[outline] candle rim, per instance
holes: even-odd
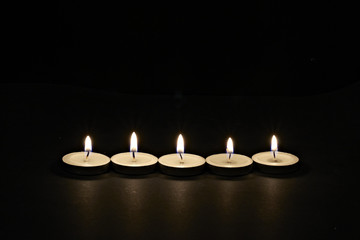
[[[103,154],[95,152],[91,152],[90,157],[89,155],[90,160],[85,162],[83,159],[84,153],[87,153],[84,151],[80,151],[82,152],[75,152],[69,153],[65,155],[62,157],[62,161],[66,164],[71,165],[77,167],[97,167],[105,165],[109,163],[110,163],[110,158],[107,156]],[[79,162],[80,164],[75,163],[77,162],[71,161],[74,156],[78,156],[76,155],[81,155]],[[95,157],[100,158],[100,164],[94,164],[95,162],[90,159]]]
[[[233,152],[232,156],[235,158],[230,162],[228,162],[226,158],[227,157],[227,153],[217,153],[219,154],[214,154],[207,157],[206,160],[207,163],[213,166],[219,167],[230,168],[237,168],[250,166],[253,162],[253,160],[249,157],[245,155],[241,154],[234,154]],[[223,161],[224,164],[219,163],[215,161],[213,161],[214,158],[221,157],[225,157],[219,161]],[[246,164],[240,164],[239,166],[239,162],[238,158],[240,157],[242,161],[243,159]]]
[[[206,162],[205,158],[199,155],[194,154],[190,153],[183,153],[184,158],[194,158],[199,160],[198,163],[191,167],[196,167],[204,165]],[[172,165],[168,164],[169,163],[163,160],[170,156],[178,156],[178,153],[169,153],[171,154],[166,154],[160,157],[159,159],[159,163],[165,166],[172,167],[173,167]],[[184,160],[185,165],[189,164],[188,163],[187,159],[184,159]],[[178,157],[177,160],[178,162]]]
[[[257,153],[252,156],[253,161],[260,164],[272,166],[290,166],[295,164],[299,162],[301,160],[295,155],[290,153],[277,151],[277,157],[276,162],[273,158],[272,151],[267,151],[265,152],[261,152]],[[291,157],[292,160],[288,162],[285,162],[281,161],[281,157],[284,156]],[[260,156],[264,155],[273,161],[262,161],[260,158],[259,160],[259,156]]]
[[[136,152],[136,154],[138,157],[145,156],[149,158],[150,158],[150,160],[146,162],[138,162],[140,161],[133,162],[130,155],[132,153],[130,152],[122,152],[114,155],[110,158],[111,162],[112,162],[118,165],[135,167],[150,166],[155,164],[158,162],[158,158],[154,155],[148,153],[140,152]],[[125,161],[121,161],[120,157],[121,157],[124,156]],[[128,160],[130,164],[126,164],[127,162]]]

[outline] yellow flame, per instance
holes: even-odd
[[[177,142],[177,153],[184,153],[184,140],[182,135],[180,134],[179,134]]]
[[[130,145],[130,151],[133,152],[137,152],[138,148],[137,143],[137,137],[134,131],[131,136]]]
[[[274,151],[278,151],[278,146],[277,139],[274,134],[271,141],[271,150]]]
[[[233,142],[231,138],[229,138],[227,142],[227,146],[226,151],[229,155],[230,154],[234,152]]]
[[[91,140],[89,136],[87,136],[85,140],[85,148],[84,148],[86,153],[87,152],[89,151],[90,153],[92,150],[92,144]]]

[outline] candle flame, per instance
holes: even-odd
[[[275,135],[273,135],[271,143],[271,150],[273,154],[274,160],[276,160],[277,153],[278,149],[277,138],[276,139]]]
[[[92,144],[91,140],[89,136],[87,136],[85,140],[85,149],[84,147],[85,152],[91,152],[92,150]]]
[[[137,137],[134,131],[131,136],[130,145],[130,152],[137,152],[138,148],[137,141]]]
[[[273,151],[277,151],[278,150],[278,146],[277,139],[274,134],[271,141],[271,150]]]
[[[233,142],[231,138],[229,138],[227,142],[227,146],[226,151],[228,154],[232,154],[234,151]]]
[[[184,153],[184,140],[182,135],[180,133],[177,140],[177,153]]]

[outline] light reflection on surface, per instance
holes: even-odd
[[[194,198],[196,194],[193,190],[195,182],[187,180],[172,180],[168,182],[165,199],[168,201],[165,206],[167,210],[166,214],[166,218],[173,221],[167,226],[173,228],[173,231],[179,232],[183,232],[187,230],[190,226],[188,225],[193,223],[192,219],[196,213],[196,209],[194,209],[194,204],[197,202]]]
[[[235,193],[237,191],[236,186],[237,188],[236,182],[228,181],[223,181],[221,185],[222,186],[218,188],[219,194],[219,201],[224,217],[227,215],[231,214],[232,211],[235,206],[234,205],[234,197],[236,196]]]
[[[257,205],[261,207],[254,209],[259,216],[263,217],[259,220],[264,224],[274,227],[274,231],[278,230],[279,226],[280,225],[274,226],[274,223],[281,223],[284,216],[286,216],[286,201],[289,197],[290,192],[288,191],[286,183],[287,183],[288,179],[276,178],[263,178],[258,190],[259,197]]]
[[[217,213],[218,217],[216,224],[221,228],[231,232],[231,231],[235,231],[238,229],[227,229],[232,223],[237,222],[239,223],[239,229],[241,229],[241,223],[248,221],[248,217],[245,210],[251,208],[251,202],[249,202],[249,198],[251,194],[248,190],[247,185],[247,181],[243,180],[239,181],[235,180],[225,180],[217,179],[214,183],[215,190],[212,192],[214,207],[213,211]]]
[[[71,186],[66,193],[63,193],[65,197],[64,205],[71,209],[66,212],[70,213],[66,218],[77,232],[80,237],[92,237],[87,235],[90,228],[92,233],[98,231],[114,231],[114,229],[107,229],[107,227],[119,225],[119,229],[124,229],[128,232],[134,233],[134,236],[141,233],[141,227],[145,226],[149,224],[149,219],[147,215],[150,208],[150,204],[148,200],[149,186],[145,183],[144,179],[120,179],[116,178],[115,181],[91,180],[77,180],[68,185]],[[107,191],[102,190],[107,187]]]
[[[125,215],[127,219],[127,224],[131,227],[136,229],[136,225],[141,225],[145,218],[143,216],[143,211],[147,204],[146,202],[148,198],[146,196],[147,192],[143,182],[138,179],[127,179],[126,184],[123,190],[124,191],[121,203],[125,206],[120,214]]]
[[[144,236],[144,232],[152,232],[154,228],[167,229],[162,232],[178,232],[180,237],[190,229],[206,231],[208,226],[215,227],[230,234],[237,234],[241,232],[250,232],[241,226],[262,224],[266,232],[279,232],[290,213],[286,212],[290,203],[288,203],[291,198],[289,189],[289,179],[273,178],[257,176],[255,183],[251,177],[245,177],[234,180],[230,180],[215,178],[206,182],[202,179],[177,179],[152,177],[146,178],[126,178],[117,176],[112,178],[93,180],[71,180],[71,184],[67,184],[67,192],[63,192],[63,203],[69,209],[65,211],[66,216],[64,219],[73,230],[78,232],[78,237],[92,237],[87,235],[90,227],[92,232],[116,231],[127,236]],[[202,221],[206,221],[207,225],[200,225]],[[233,228],[235,222],[238,228]],[[118,230],[112,229],[115,225]],[[199,225],[198,229],[193,225]]]
[[[101,205],[101,190],[100,181],[84,180],[75,180],[65,186],[67,186],[66,192],[63,192],[63,207],[68,210],[64,211],[66,214],[65,221],[71,224],[73,231],[77,233],[75,234],[80,237],[88,237],[87,235],[89,231],[88,229],[91,229],[95,231],[98,227],[98,220],[99,205]]]

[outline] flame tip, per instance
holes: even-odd
[[[229,137],[227,142],[227,146],[226,149],[227,153],[233,153],[234,151],[233,142],[231,138],[232,137]]]
[[[137,147],[138,149],[137,142],[137,137],[134,131],[131,136],[130,143],[130,151],[133,152],[137,152]]]
[[[180,153],[184,153],[184,140],[182,135],[180,134],[179,134],[177,142],[177,152]]]
[[[92,151],[92,142],[90,136],[88,135],[85,140],[85,145],[84,150],[87,151]]]
[[[278,150],[278,146],[277,139],[275,135],[273,135],[271,142],[271,150],[273,151],[277,151]]]

